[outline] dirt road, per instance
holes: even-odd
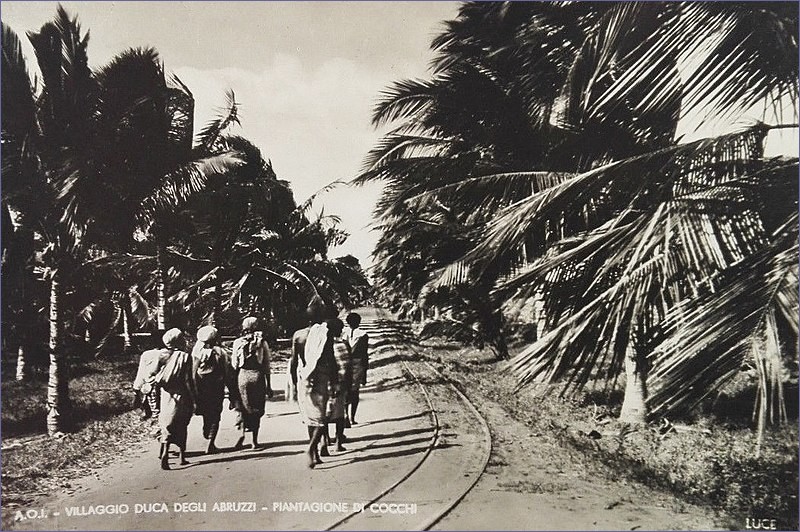
[[[41,505],[21,512],[13,528],[31,530],[320,530],[525,529],[710,529],[714,522],[699,509],[677,511],[668,504],[654,506],[652,496],[634,486],[597,484],[570,472],[546,471],[530,452],[535,443],[524,426],[514,425],[495,405],[475,405],[424,361],[413,355],[408,329],[385,319],[385,314],[367,308],[362,314],[371,337],[372,359],[368,384],[362,393],[359,424],[348,430],[347,450],[334,454],[314,470],[307,469],[303,455],[306,433],[294,403],[284,401],[280,394],[269,402],[262,426],[263,450],[232,450],[237,437],[231,411],[224,412],[218,442],[224,452],[211,456],[198,453],[206,445],[200,433],[200,418],[194,418],[189,429],[189,466],[174,465],[171,471],[159,470],[156,442],[144,449],[132,449],[128,458],[92,477],[75,482],[82,488],[70,495],[50,498]],[[275,390],[283,389],[282,374],[272,378]],[[626,501],[609,507],[609,499]]]

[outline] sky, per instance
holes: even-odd
[[[90,30],[89,49],[90,67],[100,67],[126,48],[151,46],[158,50],[168,72],[176,74],[191,90],[196,100],[196,130],[203,126],[225,102],[225,91],[232,88],[240,105],[241,127],[230,131],[254,142],[271,162],[279,178],[289,180],[298,204],[332,181],[349,181],[360,171],[365,157],[383,132],[371,127],[371,112],[383,89],[396,80],[426,76],[432,55],[428,45],[441,28],[441,22],[457,16],[457,2],[145,2],[141,1],[93,2],[61,2],[71,15],[77,15],[84,30]],[[367,267],[378,233],[369,229],[373,207],[380,192],[380,184],[354,188],[341,186],[318,197],[314,209],[339,216],[351,236],[345,244],[331,251],[331,257],[353,254]],[[24,34],[38,29],[55,15],[57,2],[2,1],[0,16],[21,38],[30,69],[34,70],[33,52]]]
[[[196,129],[203,126],[225,102],[225,92],[232,88],[240,105],[241,128],[231,131],[252,140],[272,163],[279,177],[290,181],[298,204],[332,181],[349,181],[360,171],[365,156],[383,133],[370,125],[371,110],[385,87],[399,79],[426,77],[432,54],[428,45],[442,27],[442,21],[455,18],[459,3],[414,1],[240,2],[91,1],[62,3],[71,15],[78,15],[84,29],[90,30],[89,58],[91,67],[100,67],[126,48],[152,46],[159,51],[168,71],[176,74],[193,92],[196,102]],[[351,236],[345,244],[331,251],[331,257],[353,254],[367,267],[378,233],[369,229],[374,205],[380,193],[380,183],[357,188],[341,186],[318,197],[314,209],[339,216]],[[55,15],[57,2],[3,0],[0,15],[22,38],[30,68],[34,68],[33,53],[23,33],[37,29]],[[770,122],[795,122],[795,117],[768,117],[756,109],[728,124],[709,123],[697,131],[688,120],[678,126],[684,141],[722,133],[765,118]],[[765,148],[768,155],[783,154],[797,155],[797,129],[771,132]]]

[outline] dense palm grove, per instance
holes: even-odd
[[[220,116],[194,136],[194,96],[180,80],[167,74],[155,49],[128,49],[97,70],[88,67],[88,36],[73,17],[60,7],[53,21],[27,35],[34,48],[39,75],[33,79],[16,32],[3,24],[2,103],[3,352],[18,350],[17,377],[26,377],[26,361],[39,352],[49,355],[48,430],[52,435],[69,426],[68,364],[84,355],[102,355],[130,348],[132,334],[177,326],[188,328],[210,322],[231,333],[246,313],[267,319],[273,335],[291,333],[302,321],[301,310],[314,293],[342,307],[351,307],[366,298],[369,286],[356,258],[328,259],[327,250],[347,237],[334,216],[313,217],[311,199],[297,206],[288,183],[278,178],[271,164],[249,140],[230,133],[230,127],[239,122],[238,107],[231,92]]]
[[[593,384],[611,390],[626,382],[621,418],[640,422],[651,416],[686,412],[746,370],[755,377],[758,428],[785,420],[782,386],[787,378],[796,379],[798,318],[797,157],[764,157],[764,138],[774,129],[797,127],[798,12],[794,3],[704,2],[478,2],[465,4],[431,45],[436,53],[429,79],[399,81],[386,89],[374,113],[374,124],[393,126],[369,155],[357,183],[381,179],[386,185],[376,211],[383,233],[376,250],[376,282],[395,309],[426,316],[425,332],[490,345],[501,359],[508,357],[507,334],[521,322],[533,324],[535,340],[510,359],[521,385],[549,381],[566,393]],[[677,132],[683,123],[697,128],[731,119],[761,106],[764,121],[721,136],[683,143]],[[788,124],[777,111],[782,105],[793,109]]]

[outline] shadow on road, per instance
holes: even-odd
[[[276,452],[267,449],[256,451],[248,450],[242,451],[230,456],[208,455],[217,457],[207,460],[203,460],[191,463],[186,467],[197,467],[220,463],[237,462],[235,461],[268,458],[277,458],[287,456],[299,455],[303,453],[303,450]]]
[[[430,410],[426,410],[417,413],[399,417],[390,418],[386,418],[375,421],[366,422],[355,425],[363,427],[375,425],[382,423],[388,422],[403,421],[420,417],[429,416],[430,414]]]
[[[428,446],[424,445],[396,451],[383,453],[356,456],[352,458],[352,463],[393,458],[412,455],[427,451]]]
[[[394,438],[396,439],[404,436],[417,435],[427,433],[433,431],[433,427],[423,427],[425,428],[410,429],[389,433],[369,434],[361,436],[349,438],[348,441],[356,442],[361,441],[369,441],[383,439]]]

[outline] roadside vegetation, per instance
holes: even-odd
[[[373,112],[373,124],[390,128],[365,159],[365,169],[353,183],[385,182],[375,213],[382,233],[376,248],[375,284],[386,307],[418,323],[422,340],[445,339],[484,350],[477,357],[468,350],[442,354],[444,367],[455,380],[505,406],[510,416],[529,417],[533,429],[554,436],[620,475],[660,486],[726,511],[741,529],[744,516],[790,516],[787,527],[797,526],[798,234],[798,159],[795,145],[777,156],[765,156],[765,145],[781,131],[798,129],[798,14],[795,6],[778,2],[572,2],[466,2],[430,43],[435,56],[426,78],[396,81],[384,90]]]
[[[744,528],[746,518],[765,515],[775,519],[779,529],[794,530],[798,525],[798,461],[797,454],[798,428],[795,424],[788,424],[772,431],[763,443],[760,458],[754,458],[753,450],[757,443],[757,434],[751,429],[751,409],[726,410],[723,402],[710,402],[694,418],[637,426],[618,421],[622,397],[587,391],[570,397],[559,397],[557,391],[545,392],[537,387],[515,393],[516,380],[501,363],[496,362],[490,349],[478,349],[440,340],[428,340],[421,345],[420,354],[462,390],[479,409],[489,401],[500,405],[511,418],[524,422],[538,441],[554,442],[564,450],[562,458],[609,479],[636,482],[670,494],[688,503],[704,506],[716,515],[720,526],[735,530]],[[736,394],[736,384],[729,391]],[[679,504],[674,511],[681,512]]]

